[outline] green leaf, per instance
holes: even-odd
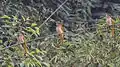
[[[0,39],[0,43],[3,43],[2,39],[1,41]]]
[[[31,33],[36,34],[36,31],[33,29],[29,27],[28,27],[25,29],[29,32],[33,32]]]
[[[11,19],[9,16],[5,15],[0,18],[8,19]]]
[[[23,21],[25,21],[26,20],[24,16],[22,16]]]
[[[40,53],[40,50],[36,48],[36,53]]]
[[[37,60],[34,56],[33,60],[36,64],[38,67],[42,67],[42,66],[39,60]]]
[[[46,51],[40,50],[36,48],[36,53],[41,53],[43,56],[45,52],[46,54]]]
[[[6,25],[7,24],[11,24],[12,23],[8,20],[5,20]]]
[[[48,67],[50,67],[50,64],[49,63],[43,62],[44,65]]]
[[[36,26],[37,24],[36,23],[32,23],[31,26],[32,27]]]
[[[120,21],[118,17],[117,16],[115,23],[120,23]]]
[[[33,51],[29,53],[32,55],[35,54],[35,51]]]
[[[29,16],[28,18],[27,16],[26,20],[30,20]]]
[[[36,54],[36,58],[40,59],[38,60],[42,60],[44,59],[40,56],[37,56]]]
[[[37,33],[39,36],[40,32],[39,30],[41,30],[37,27],[35,27],[36,31],[36,35]]]

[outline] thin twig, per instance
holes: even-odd
[[[39,28],[40,28],[53,16],[64,4],[69,0],[65,0],[53,13],[40,25]]]

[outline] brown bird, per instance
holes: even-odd
[[[112,19],[107,13],[106,16],[106,21],[107,25],[111,26],[112,24]]]
[[[25,40],[24,34],[22,33],[20,33],[18,37],[18,42],[22,43],[22,47],[24,48],[24,55],[26,56],[28,53],[28,49],[27,44]]]
[[[64,36],[64,31],[63,24],[59,23],[60,24],[57,24],[56,30],[60,40],[60,44],[63,44]]]
[[[107,14],[106,15],[106,21],[107,25],[111,28],[111,33],[113,38],[115,34],[114,22],[116,22],[111,18],[112,17]]]

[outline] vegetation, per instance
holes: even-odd
[[[98,18],[98,21],[92,21],[94,20],[92,12],[94,7],[97,7],[93,4],[95,3],[99,3],[99,1],[95,0],[65,0],[5,0],[1,0],[0,9],[0,40],[0,66],[3,67],[119,67],[120,65],[120,55],[119,57],[120,51],[120,42],[119,31],[120,25],[119,27],[120,20],[119,16],[116,16],[117,12],[119,15],[119,11],[112,14],[112,19],[114,23],[114,26],[108,26],[106,22],[107,18],[104,15]],[[55,29],[57,23],[62,23],[64,27],[64,39],[62,44],[60,44],[60,40],[57,33]],[[20,33],[24,33],[24,39],[23,43],[18,41]],[[25,56],[25,48],[28,48],[28,54],[27,52]],[[62,3],[66,3],[62,5],[61,5]],[[28,46],[25,47],[24,44]],[[113,33],[114,31],[114,35],[113,37]],[[50,14],[54,13],[53,15]]]

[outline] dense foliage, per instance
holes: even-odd
[[[120,45],[119,28],[120,19],[118,15],[120,10],[118,8],[119,6],[117,0],[113,1],[110,0],[106,1],[100,0],[102,1],[96,0],[1,0],[0,3],[0,62],[0,66],[3,67],[119,67],[120,65]],[[65,37],[64,42],[60,47],[55,47],[58,46],[60,42],[55,29],[56,27],[56,22],[57,24],[59,20],[61,22],[60,23],[64,24],[64,32],[65,30],[64,37]],[[106,12],[111,14],[116,26],[115,29],[115,35],[113,38],[111,35],[111,30],[107,28],[106,20],[105,15]],[[25,35],[25,40],[28,46],[29,53],[26,57],[24,54],[24,50],[21,44],[24,44],[22,43],[18,43],[17,39],[19,34],[22,32],[20,31],[23,31]],[[48,17],[60,6],[64,1],[66,3],[50,17],[47,22],[45,22]],[[102,11],[97,13],[98,8],[103,9]],[[102,4],[102,6],[98,5],[95,4]],[[116,4],[111,4],[111,3],[115,3]],[[97,21],[95,20],[93,19],[97,19]]]

